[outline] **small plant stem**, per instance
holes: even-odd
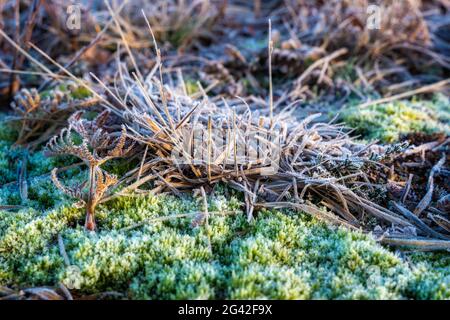
[[[91,205],[93,204],[91,203],[86,206],[86,215],[85,226],[86,230],[93,231],[94,231],[96,227],[95,220],[95,206]]]
[[[95,230],[95,198],[94,200],[95,194],[95,177],[97,166],[95,165],[90,165],[89,170],[89,190],[88,199],[86,207],[86,214],[85,227],[86,229],[91,231]]]
[[[212,150],[212,145],[211,147],[212,141],[212,125],[211,116],[209,116],[208,121],[208,140],[207,149],[208,153],[207,166],[208,176],[208,180],[211,181],[211,168],[212,154],[211,156]]]

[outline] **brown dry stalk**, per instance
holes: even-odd
[[[100,165],[111,159],[125,156],[133,148],[134,143],[125,148],[126,138],[126,132],[125,127],[122,127],[122,131],[119,137],[114,140],[109,133],[102,128],[109,114],[108,112],[104,112],[99,115],[92,121],[88,121],[82,118],[82,112],[77,112],[70,117],[69,122],[69,127],[62,130],[59,136],[53,137],[47,145],[47,154],[52,155],[72,155],[81,159],[88,168],[88,179],[80,184],[70,187],[64,186],[59,180],[56,174],[57,168],[53,169],[52,174],[52,179],[56,187],[69,196],[84,201],[86,208],[86,215],[85,228],[91,231],[95,230],[96,226],[95,221],[95,208],[110,187],[117,183],[117,177],[109,174],[99,167]],[[82,139],[82,143],[78,145],[74,144],[72,135],[72,131],[76,132]]]

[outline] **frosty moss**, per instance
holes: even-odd
[[[163,220],[157,218],[201,210],[201,202],[189,198],[182,200],[171,196],[119,198],[98,208],[100,232],[96,234],[82,230],[82,211],[66,207],[42,213],[33,209],[14,213],[0,212],[0,285],[53,285],[61,282],[87,293],[111,290],[123,292],[126,298],[145,299],[212,299],[216,298],[245,299],[264,298],[285,299],[336,298],[449,298],[448,268],[445,261],[438,257],[433,268],[424,273],[428,257],[415,257],[414,262],[409,263],[375,243],[369,236],[331,227],[297,212],[260,211],[254,223],[248,224],[242,212],[229,216],[211,216],[209,230],[203,225],[191,227],[191,217]],[[228,201],[220,195],[209,200],[210,210],[236,211],[239,202],[235,197]],[[57,241],[58,233],[62,236],[70,264],[64,263]]]
[[[448,98],[442,95],[436,95],[433,100],[427,101],[400,101],[361,108],[354,106],[347,109],[342,113],[341,118],[348,126],[356,129],[355,133],[360,135],[367,140],[379,139],[383,142],[393,142],[398,140],[401,134],[413,132],[430,132],[441,131],[446,133],[450,133],[449,119],[450,107],[450,102]]]

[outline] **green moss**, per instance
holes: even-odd
[[[450,133],[450,103],[449,98],[442,95],[436,95],[433,100],[427,101],[400,101],[361,108],[355,106],[347,108],[341,115],[341,119],[352,128],[356,129],[356,134],[360,134],[364,139],[371,140],[377,139],[383,142],[393,142],[398,140],[400,134],[412,132],[429,132],[441,131],[446,133]]]
[[[49,158],[45,157],[42,151],[29,154],[26,150],[18,146],[14,148],[10,142],[0,141],[0,205],[24,205],[35,209],[42,210],[50,209],[67,201],[67,198],[58,190],[54,187],[49,174],[54,167],[61,167],[73,163],[73,159],[65,159]],[[23,201],[20,197],[18,183],[18,172],[23,160],[27,159],[27,177],[28,195],[27,200]],[[80,180],[83,174],[78,167],[66,171],[64,175],[69,176],[72,183]]]
[[[165,265],[159,264],[155,266],[151,264],[145,266],[145,270],[143,275],[134,279],[130,287],[130,291],[132,295],[143,299],[212,299],[216,297],[216,292],[219,266],[214,263],[204,262],[197,262],[190,260],[177,260],[175,263]]]
[[[5,143],[13,143],[17,138],[18,134],[17,130],[11,122],[7,121],[5,121],[6,115],[4,114],[0,114],[0,142]]]
[[[44,215],[37,211],[33,210],[26,210],[15,213],[0,211],[0,263],[4,272],[0,276],[0,283],[20,283],[30,285],[37,285],[42,282],[45,283],[51,283],[55,281],[56,274],[60,272],[61,262],[61,258],[57,253],[57,247],[48,247],[50,243],[54,242],[58,233],[62,231],[69,223],[80,218],[80,211],[65,207],[60,209],[48,212]]]
[[[184,82],[186,89],[188,95],[192,95],[198,92],[199,90],[198,84],[197,83],[194,79],[188,78],[186,78]]]
[[[331,228],[307,216],[293,212],[261,211],[253,224],[247,223],[243,213],[236,216],[212,216],[208,230],[207,226],[192,227],[190,217],[163,221],[154,218],[175,214],[199,211],[202,202],[192,199],[177,199],[171,196],[120,198],[99,208],[99,233],[86,233],[81,226],[84,212],[66,207],[44,213],[34,210],[27,210],[12,214],[0,212],[0,285],[51,285],[61,281],[86,293],[114,290],[126,293],[127,298],[142,299],[211,299],[215,298],[244,299],[266,298],[279,299],[323,299],[450,298],[448,257],[435,255],[435,261],[417,255],[407,261],[376,244],[369,236],[336,228]],[[236,210],[237,200],[227,202],[221,195],[209,200],[210,210]],[[71,266],[65,266],[59,251],[56,239],[58,233],[62,235]],[[122,229],[146,221],[143,225],[127,230]]]
[[[194,30],[195,24],[191,23],[187,24],[180,28],[175,30],[171,30],[165,35],[167,39],[163,39],[169,41],[174,47],[178,47],[182,45],[186,40],[187,39],[192,38],[194,35]]]
[[[120,177],[124,175],[133,169],[140,166],[140,160],[138,159],[130,159],[125,157],[123,158],[119,158],[113,159],[105,163],[102,167],[104,169],[111,174],[112,174],[116,175]]]
[[[17,137],[17,129],[9,122],[2,121],[2,117],[0,114],[0,192],[1,194],[2,185],[16,181],[18,177],[18,171],[22,161],[26,158],[27,164],[27,175],[29,178],[36,177],[47,174],[55,167],[63,167],[75,163],[77,158],[73,157],[59,157],[49,158],[45,156],[42,150],[36,152],[30,153],[23,147],[14,145],[14,143]]]
[[[336,69],[336,78],[341,78],[353,83],[358,79],[358,75],[357,71],[355,67],[357,63],[357,59],[354,57],[349,57],[345,64]]]
[[[415,253],[410,258],[411,264],[414,264],[413,274],[414,280],[410,284],[408,289],[411,295],[415,295],[421,299],[449,299],[450,295],[450,256],[446,253],[437,254],[427,253]]]
[[[80,87],[82,86],[78,87],[74,90],[71,92],[71,96],[75,99],[85,99],[91,97],[92,95],[91,91],[84,87]]]
[[[254,37],[249,37],[251,38],[246,38],[242,40],[241,46],[245,49],[254,52],[258,52],[267,48],[267,40],[265,39],[261,39]]]
[[[48,172],[52,169],[53,165],[52,161],[44,157],[40,152],[29,155],[25,149],[19,146],[15,146],[10,142],[4,141],[0,141],[0,174],[0,185],[17,180],[19,167],[23,159],[27,159],[27,168],[31,175],[40,175]]]
[[[84,87],[79,85],[72,82],[68,82],[66,83],[61,84],[57,87],[61,92],[66,93],[67,93],[70,98],[73,99],[80,99],[80,100],[88,98],[92,96],[92,95],[91,91]]]
[[[46,210],[65,203],[67,199],[60,191],[55,188],[50,178],[50,172],[53,168],[57,167],[61,168],[72,164],[79,160],[74,157],[56,157],[50,158],[45,156],[42,150],[30,153],[24,148],[13,144],[15,139],[0,139],[0,205],[21,205],[40,210]],[[25,202],[20,197],[18,183],[18,173],[24,160],[27,160],[26,171],[26,178],[28,189],[28,196]],[[79,182],[84,174],[79,166],[68,170],[60,175],[67,177],[70,183]],[[17,132],[12,128],[7,126],[8,133],[6,137],[13,137]],[[0,122],[0,137],[5,137],[2,133],[6,125],[5,122]],[[117,166],[118,171],[121,167]]]

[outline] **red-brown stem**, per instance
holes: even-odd
[[[88,205],[86,211],[86,215],[85,226],[86,230],[93,231],[94,231],[96,227],[95,218],[95,207],[91,205]]]

